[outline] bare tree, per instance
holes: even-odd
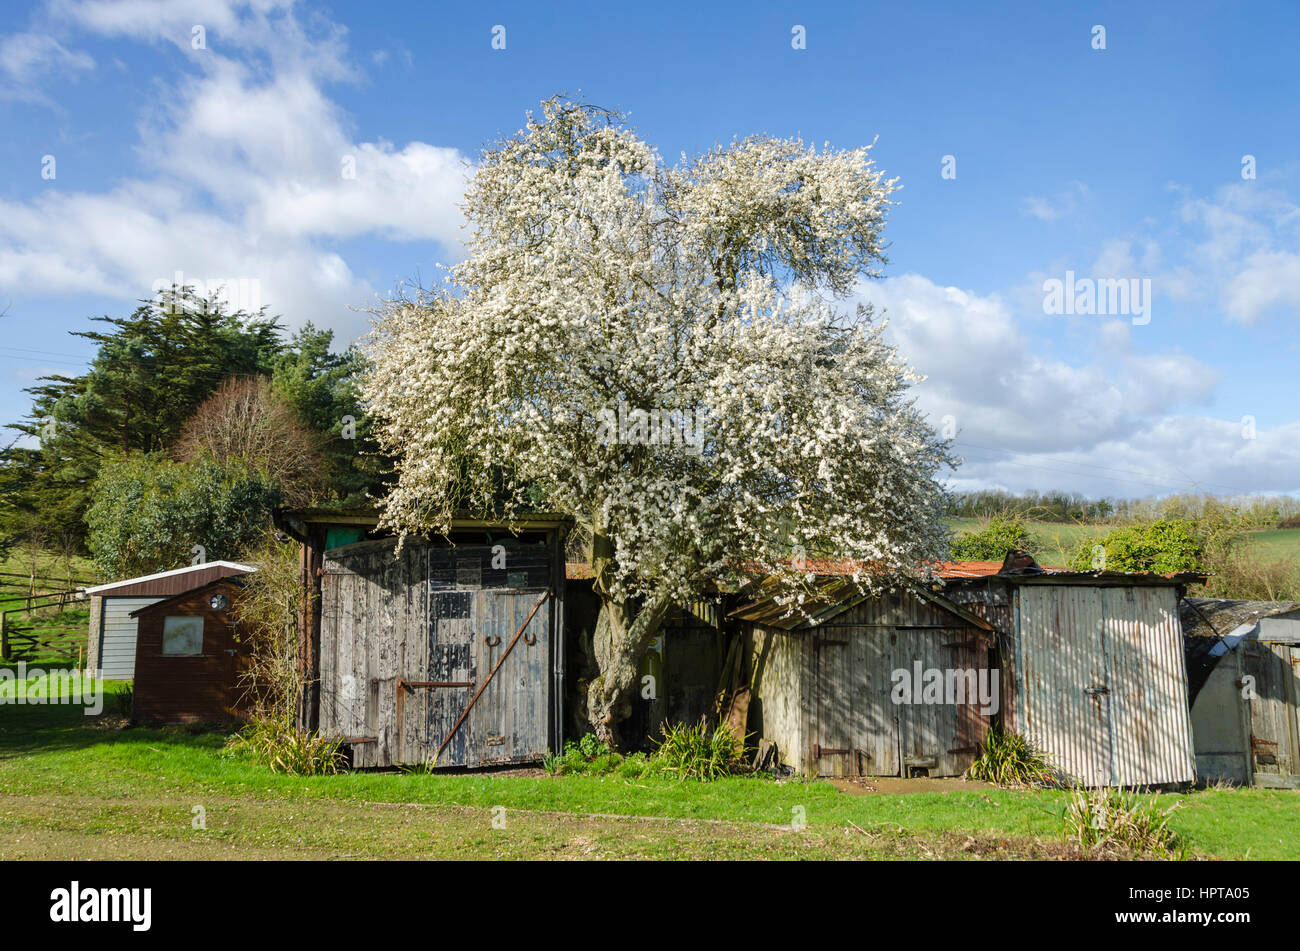
[[[301,421],[291,404],[277,392],[269,378],[228,379],[197,410],[185,426],[175,448],[177,454],[184,462],[204,454],[220,460],[237,459],[257,467],[280,487],[287,505],[298,506],[310,504],[326,485],[325,468],[316,437]]]

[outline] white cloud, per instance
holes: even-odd
[[[47,104],[50,98],[44,85],[60,77],[74,77],[80,73],[93,69],[95,65],[93,58],[84,52],[69,50],[51,35],[33,31],[0,36],[0,97]]]
[[[0,282],[52,294],[90,292],[132,301],[149,295],[154,283],[180,272],[197,282],[240,277],[260,282],[261,300],[293,326],[309,319],[354,337],[365,322],[348,308],[367,304],[375,293],[333,245],[334,240],[360,237],[441,243],[443,259],[458,257],[461,217],[457,208],[469,166],[458,150],[415,141],[399,147],[384,141],[357,141],[349,132],[349,119],[326,92],[325,82],[353,76],[340,29],[313,14],[310,33],[299,24],[289,2],[167,3],[151,0],[59,0],[52,11],[91,32],[149,42],[169,42],[192,54],[192,74],[139,118],[139,174],[104,192],[68,192],[52,184],[44,193],[24,201],[0,201]],[[207,49],[190,51],[190,29],[195,22],[207,26]],[[413,263],[426,258],[433,248],[407,256]]]
[[[1255,439],[1244,439],[1241,420],[1218,420],[1187,412],[1188,408],[1207,401],[1220,381],[1220,374],[1193,357],[1177,352],[1140,353],[1133,348],[1133,330],[1125,320],[1102,321],[1087,347],[1076,344],[1068,359],[1051,358],[1048,346],[1029,332],[1041,315],[1021,320],[1002,298],[938,285],[920,275],[910,274],[858,286],[858,297],[886,310],[889,338],[926,378],[916,389],[917,403],[937,427],[950,415],[960,430],[955,449],[965,460],[952,481],[958,488],[999,487],[1015,491],[1050,486],[1096,494],[1132,496],[1172,491],[1294,491],[1300,452],[1300,423],[1259,431]]]
[[[1022,200],[1021,209],[1024,214],[1045,221],[1054,221],[1074,215],[1087,199],[1089,192],[1088,187],[1081,181],[1071,181],[1063,191],[1053,198],[1046,198],[1038,196],[1029,196]]]

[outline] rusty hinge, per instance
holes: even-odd
[[[1110,690],[1108,686],[1101,686],[1094,685],[1084,688],[1084,692],[1091,695],[1109,694]]]
[[[359,736],[351,737],[345,736],[339,738],[340,742],[350,744],[359,744],[378,743],[378,737],[371,737]]]
[[[943,648],[954,649],[965,649],[978,647],[980,642],[977,640],[971,640],[967,641],[961,641],[942,644]]]
[[[815,757],[819,758],[831,755],[846,755],[851,753],[853,749],[847,748],[828,748],[820,746],[820,744],[815,744],[813,749]]]
[[[974,746],[966,746],[947,750],[949,754],[959,754],[974,753],[978,752],[978,747]]]
[[[818,648],[825,646],[848,646],[850,642],[847,640],[837,640],[818,636],[814,638],[814,646]]]
[[[1278,743],[1275,741],[1270,741],[1256,737],[1252,732],[1250,740],[1252,751],[1267,752],[1267,751],[1258,749],[1259,746],[1268,746],[1277,747]]]
[[[398,689],[412,690],[414,688],[455,688],[474,687],[474,681],[415,681],[400,679],[397,682]]]

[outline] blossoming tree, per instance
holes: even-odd
[[[568,513],[590,541],[594,585],[602,604],[591,647],[601,674],[587,688],[587,714],[598,736],[613,742],[637,692],[639,662],[670,607],[764,573],[796,610],[813,578],[812,558],[832,556],[866,566],[853,577],[867,592],[940,557],[946,542],[936,470],[953,460],[907,395],[916,376],[887,344],[869,307],[843,314],[834,305],[882,264],[882,228],[895,184],[874,167],[867,149],[818,151],[794,141],[752,137],[669,167],[613,113],[556,97],[517,134],[486,150],[466,194],[468,257],[448,273],[446,287],[406,291],[381,305],[367,345],[374,367],[362,387],[385,449],[399,461],[395,486],[382,503],[383,522],[400,533],[444,530],[458,511],[512,517],[530,509]]]

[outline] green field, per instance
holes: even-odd
[[[1038,547],[1036,557],[1041,564],[1053,566],[1064,566],[1075,547],[1083,541],[1103,536],[1116,526],[1052,522],[1028,521],[1027,526]],[[1291,560],[1300,561],[1300,529],[1268,529],[1250,532],[1246,539],[1251,551],[1261,559],[1268,561]],[[985,520],[970,518],[953,518],[947,520],[949,527],[958,534],[974,531],[986,524]]]
[[[24,608],[30,587],[27,577],[34,568],[38,575],[46,578],[36,584],[36,592],[64,589],[69,571],[76,580],[96,580],[96,574],[90,561],[82,557],[73,557],[69,563],[51,552],[40,552],[33,556],[19,551],[0,561],[0,611]],[[89,611],[86,602],[71,602],[61,611],[56,607],[46,607],[32,612],[14,611],[6,616],[6,623],[11,628],[27,629],[41,639],[59,638],[59,651],[43,651],[37,660],[41,662],[56,661],[70,665],[76,662],[76,646],[80,645],[84,651],[89,622]]]
[[[952,782],[938,790],[911,794],[853,793],[826,782],[737,777],[707,784],[659,778],[549,777],[536,771],[496,774],[357,773],[309,778],[278,775],[249,760],[224,754],[222,734],[128,728],[112,712],[95,719],[67,706],[0,706],[0,832],[6,840],[6,858],[673,858],[1078,858],[1080,851],[1061,836],[1064,792],[1008,791],[973,783]],[[1193,857],[1291,859],[1300,857],[1300,791],[1215,789],[1159,796],[1160,805],[1180,804],[1173,823]]]

